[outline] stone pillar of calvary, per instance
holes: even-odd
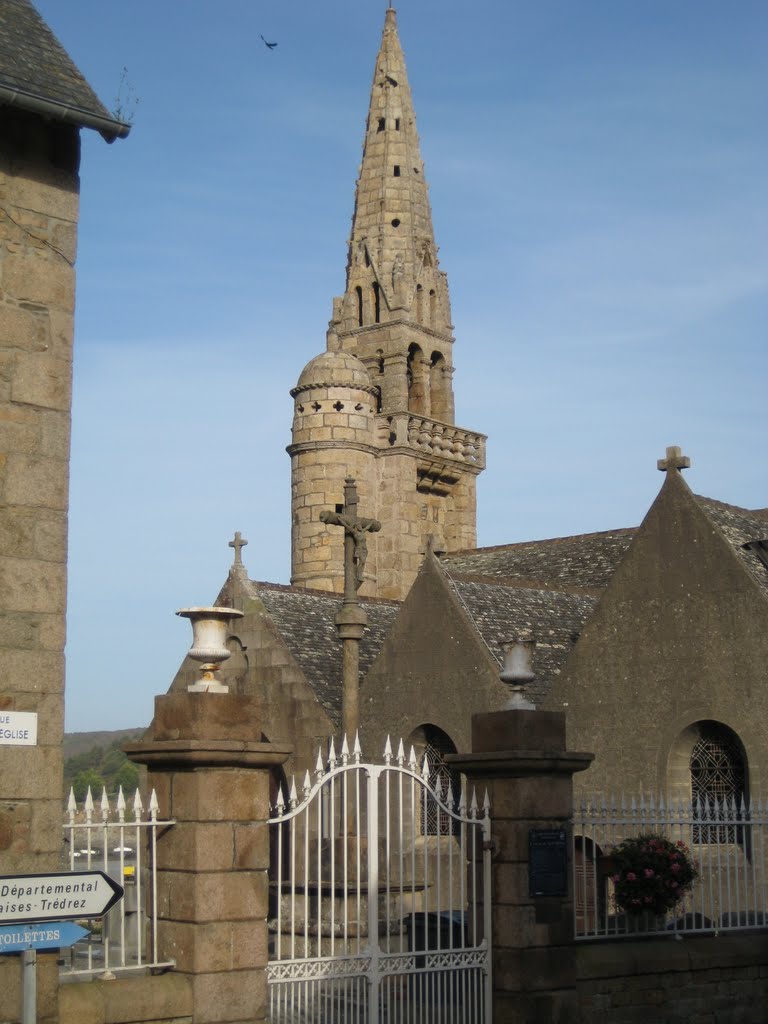
[[[366,614],[359,601],[357,592],[364,579],[364,568],[367,557],[367,547],[366,534],[381,531],[381,523],[374,519],[365,519],[357,516],[358,497],[354,478],[345,478],[344,503],[339,511],[322,511],[319,518],[324,524],[344,527],[345,536],[344,549],[344,593],[342,607],[334,619],[343,647],[342,692],[342,722],[343,732],[351,741],[357,732],[359,721],[359,643],[368,620]]]

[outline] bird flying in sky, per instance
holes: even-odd
[[[260,38],[261,38],[265,45],[270,51],[275,49],[274,48],[278,45],[277,42],[268,42],[263,35],[260,34]]]

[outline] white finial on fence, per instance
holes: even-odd
[[[70,817],[70,822],[72,822],[77,810],[77,805],[74,794],[73,788],[71,786],[67,805],[67,809]]]
[[[353,755],[355,763],[360,763],[362,755],[362,752],[359,739],[359,734],[356,730],[355,739],[353,747]]]
[[[458,804],[459,812],[462,816],[466,816],[466,779],[462,777],[459,800]]]
[[[472,818],[477,818],[479,809],[478,804],[475,787],[473,787],[471,800],[470,805],[470,814]]]
[[[391,736],[387,735],[384,751],[384,762],[387,766],[391,763],[392,759],[392,747],[390,737]]]
[[[484,817],[488,818],[490,814],[490,804],[489,795],[486,787],[484,795],[483,806]]]
[[[399,742],[397,756],[397,762],[400,767],[404,766],[405,760],[405,754],[404,745],[402,737]]]
[[[306,770],[303,785],[303,794],[305,798],[309,795],[312,787],[311,784],[310,771]]]
[[[336,758],[335,745],[334,738],[333,735],[330,739],[329,750],[329,757],[328,759],[329,769],[335,768],[337,759]]]
[[[100,801],[100,809],[102,820],[106,822],[109,815],[109,800],[105,785],[102,790]]]
[[[414,773],[417,769],[417,761],[416,756],[415,749],[414,745],[411,745],[409,755],[408,766]]]
[[[292,775],[292,779],[289,797],[289,802],[291,809],[295,808],[298,803],[298,796],[296,786],[295,777],[296,776]]]
[[[150,797],[149,808],[151,817],[153,821],[156,820],[159,810],[159,804],[155,790],[153,787]]]
[[[342,745],[341,750],[341,761],[342,765],[347,765],[349,761],[349,747],[346,732],[343,737]]]
[[[138,787],[134,795],[133,808],[136,822],[141,821],[141,813],[143,810],[143,805]]]
[[[425,753],[423,760],[422,767],[422,778],[426,781],[428,781],[430,776],[430,770],[428,758],[428,755]]]
[[[274,808],[277,813],[277,816],[282,816],[284,812],[285,806],[285,801],[283,796],[282,785],[278,789],[277,798],[275,803]]]
[[[94,808],[94,803],[90,786],[89,786],[84,804],[84,808],[86,815],[86,820],[90,823]]]
[[[122,786],[119,787],[119,788],[116,806],[117,808],[119,822],[123,823],[125,816],[126,803]]]
[[[324,772],[324,768],[322,755],[322,751],[319,747],[315,768],[315,774],[318,780],[323,776]]]

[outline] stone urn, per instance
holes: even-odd
[[[178,610],[176,614],[189,619],[193,630],[193,642],[187,656],[201,664],[201,676],[193,683],[188,685],[187,690],[191,692],[225,693],[229,692],[229,687],[221,683],[216,677],[216,673],[224,661],[229,658],[231,653],[226,645],[231,620],[243,617],[243,612],[232,608],[213,606],[211,607],[194,607]]]

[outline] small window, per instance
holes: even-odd
[[[400,130],[400,119],[396,118],[394,124],[395,122],[395,130],[398,131]]]
[[[381,310],[380,305],[380,290],[378,282],[374,281],[372,286],[374,302],[374,323],[380,323],[380,314]]]
[[[391,225],[396,228],[400,226],[401,221],[397,218],[396,218],[391,221]]]
[[[399,177],[401,175],[400,166],[398,165],[394,165],[393,173],[395,177]]]
[[[361,286],[357,286],[355,290],[357,298],[358,320],[358,326],[363,327],[363,294]]]
[[[384,117],[378,119],[377,133],[385,131],[386,121]]]

